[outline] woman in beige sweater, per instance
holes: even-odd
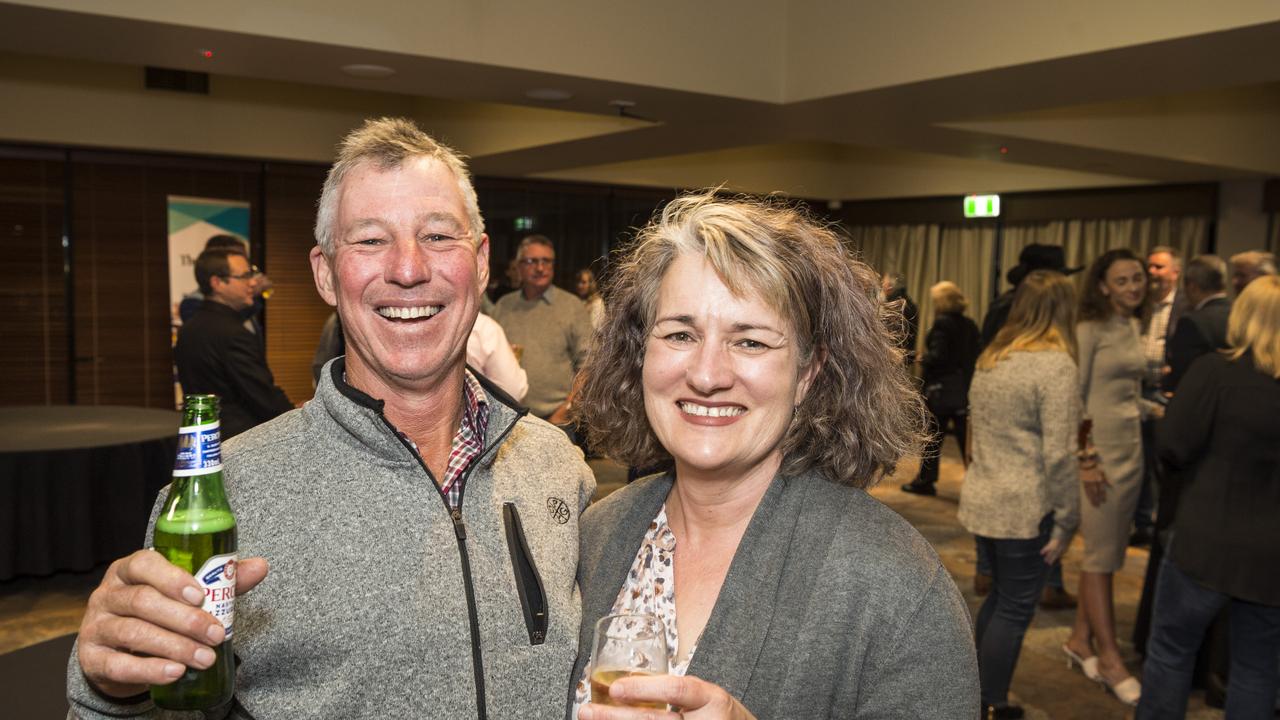
[[[1075,450],[1081,407],[1076,381],[1075,348],[1075,294],[1071,283],[1060,273],[1040,270],[1030,273],[1019,287],[1007,322],[980,357],[969,395],[972,455],[960,496],[959,519],[992,559],[994,588],[978,612],[975,627],[984,717],[1020,718],[1023,709],[1007,702],[1007,694],[1026,629],[1030,623],[1052,564],[1061,556],[1077,526],[1079,510],[1079,474]]]

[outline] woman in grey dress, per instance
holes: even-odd
[[[1107,686],[1124,704],[1136,705],[1142,688],[1124,666],[1116,643],[1112,575],[1123,566],[1130,526],[1139,496],[1143,469],[1140,422],[1147,410],[1139,392],[1145,361],[1139,338],[1139,319],[1146,297],[1147,279],[1143,262],[1127,249],[1115,249],[1104,254],[1094,261],[1083,281],[1079,323],[1077,329],[1079,375],[1086,419],[1092,423],[1091,443],[1084,456],[1086,466],[1096,461],[1101,471],[1084,478],[1081,528],[1085,546],[1079,586],[1080,601],[1072,634],[1064,648],[1069,658],[1081,664],[1086,676]]]

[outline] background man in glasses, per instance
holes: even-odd
[[[560,426],[568,424],[574,376],[584,360],[592,331],[589,313],[583,303],[576,296],[553,285],[555,250],[550,240],[541,234],[523,238],[518,248],[517,261],[521,278],[521,290],[502,296],[495,305],[494,317],[502,326],[511,344],[524,348],[521,363],[527,372],[529,389],[524,402],[534,414]]]
[[[265,299],[270,293],[273,283],[267,275],[259,271],[257,267],[250,265],[255,273],[255,296],[252,306],[241,311],[245,326],[250,332],[261,334],[262,330],[260,321]],[[219,234],[209,238],[203,250],[223,249],[249,257],[249,246],[243,239],[230,234]],[[178,309],[179,318],[184,323],[190,320],[198,310],[205,297],[203,292],[198,289],[183,297]]]
[[[174,353],[180,381],[185,393],[211,393],[221,396],[221,431],[224,440],[293,409],[293,405],[283,390],[277,386],[267,364],[261,334],[246,329],[244,313],[254,306],[259,276],[242,253],[224,248],[203,251],[195,262],[195,276],[204,299],[195,313],[180,329]]]

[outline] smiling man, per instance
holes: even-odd
[[[184,393],[217,394],[221,399],[222,438],[227,439],[291,410],[293,405],[283,390],[276,385],[267,363],[262,338],[247,327],[243,313],[254,304],[258,275],[241,252],[224,249],[202,251],[195,263],[195,276],[204,299],[193,316],[180,329],[174,351],[174,360]]]
[[[575,578],[578,517],[595,488],[591,472],[560,430],[534,417],[465,365],[466,344],[487,278],[488,244],[468,173],[459,156],[404,119],[371,120],[345,138],[321,195],[311,262],[317,289],[340,315],[348,354],[325,365],[313,402],[226,444],[225,469],[228,497],[237,517],[241,556],[240,565],[235,649],[238,659],[238,691],[232,706],[218,710],[235,718],[336,717],[563,718],[580,614]],[[112,565],[89,605],[68,676],[72,708],[81,717],[116,717],[153,713],[145,685],[169,682],[187,667],[207,667],[212,647],[222,640],[220,623],[183,597],[197,584],[153,551],[141,551]]]

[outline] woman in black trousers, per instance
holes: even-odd
[[[902,491],[925,495],[935,495],[939,469],[941,445],[948,429],[955,435],[963,456],[966,439],[967,413],[967,395],[980,347],[980,334],[975,322],[963,314],[969,303],[960,288],[950,281],[942,281],[931,287],[930,294],[936,316],[925,342],[925,353],[922,360],[924,394],[932,417],[931,438],[924,450],[918,474],[914,481],[902,485]]]

